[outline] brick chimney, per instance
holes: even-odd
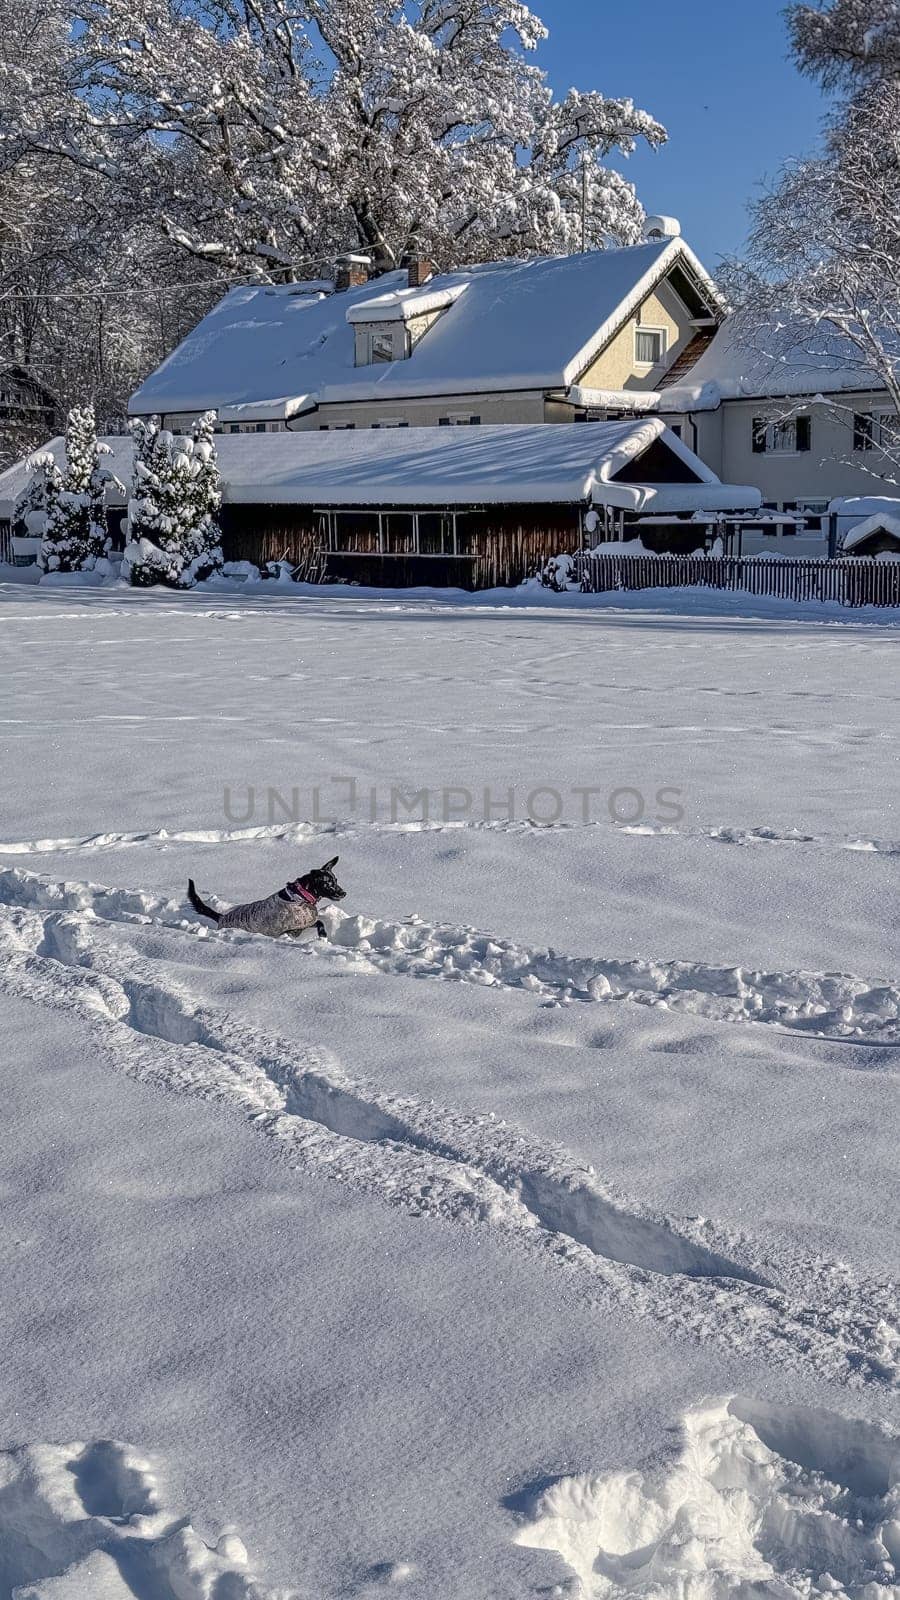
[[[401,266],[407,271],[408,286],[413,289],[423,287],[433,276],[436,269],[434,263],[415,246],[402,258]]]
[[[335,292],[343,292],[353,288],[364,286],[368,281],[371,257],[360,254],[345,254],[337,258],[335,266]]]

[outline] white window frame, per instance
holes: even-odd
[[[439,419],[439,425],[468,425],[472,426],[481,425],[481,414],[468,412],[450,412]]]
[[[634,327],[634,362],[635,366],[649,371],[662,362],[667,352],[667,329],[663,327],[636,323]],[[640,334],[658,335],[659,339],[659,354],[654,360],[648,361],[638,357],[638,338]]]
[[[753,419],[751,419],[751,447],[758,432],[764,439],[764,449],[752,453],[759,454],[772,455],[782,458],[798,457],[810,454],[812,445],[812,418],[809,416],[810,440],[810,449],[803,451],[799,450],[796,444],[798,416],[794,415],[782,418],[757,419],[765,422],[764,428],[760,430],[753,430]],[[783,439],[791,428],[793,432],[793,446],[789,448],[777,443],[778,439]]]

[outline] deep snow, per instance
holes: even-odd
[[[900,1337],[896,1306],[898,978],[896,627],[752,617],[589,607],[286,593],[171,595],[3,587],[4,752],[0,894],[6,1126],[0,1220],[5,1421],[0,1468],[0,1597],[345,1597],[607,1596],[844,1595],[897,1600]],[[271,942],[202,925],[183,899],[187,875],[225,902],[265,892],[338,851],[348,901],[327,913],[328,944]],[[427,791],[428,820],[406,809],[407,791]]]

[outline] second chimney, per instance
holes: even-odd
[[[405,255],[402,264],[407,272],[408,284],[409,288],[421,288],[433,277],[436,269],[434,264],[428,257],[420,253],[416,252]]]
[[[367,284],[371,260],[369,256],[360,254],[345,254],[337,258],[335,273],[335,292],[341,292]]]

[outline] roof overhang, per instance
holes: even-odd
[[[762,498],[760,490],[754,487],[729,485],[715,481],[695,484],[640,484],[598,483],[593,490],[593,503],[638,513],[669,514],[684,514],[755,511],[759,508]]]
[[[318,397],[315,393],[251,402],[246,402],[223,406],[218,411],[218,418],[221,423],[244,423],[274,421],[286,421],[294,417],[315,409],[318,403]]]

